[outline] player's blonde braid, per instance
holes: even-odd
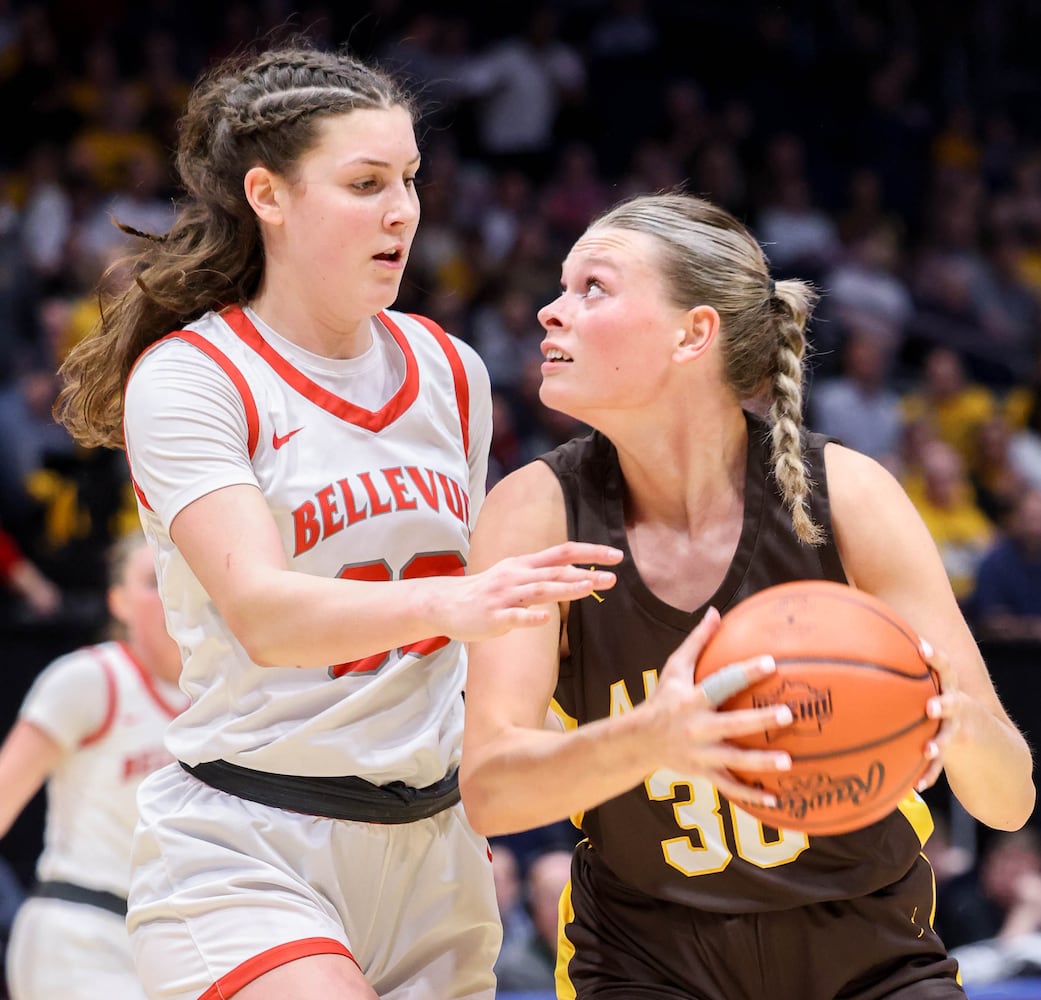
[[[781,281],[771,288],[769,305],[777,330],[776,368],[772,378],[771,391],[770,421],[772,425],[772,454],[775,476],[791,514],[795,534],[806,544],[819,545],[824,541],[824,532],[810,515],[808,497],[813,484],[808,480],[802,453],[801,436],[803,401],[803,361],[806,350],[805,326],[807,315],[806,286],[801,282]]]

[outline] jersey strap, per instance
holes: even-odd
[[[104,719],[95,731],[84,736],[80,743],[80,747],[85,747],[98,741],[107,733],[116,717],[118,694],[115,672],[108,660],[103,656],[99,647],[95,646],[89,648],[89,653],[101,667],[106,683],[107,707]]]
[[[431,319],[417,314],[408,314],[415,320],[421,324],[433,335],[444,352],[451,368],[455,385],[457,406],[459,413],[464,453],[469,455],[469,386],[464,366],[457,350],[447,333]]]

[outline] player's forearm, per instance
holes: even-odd
[[[460,772],[463,802],[472,826],[486,837],[504,835],[559,821],[594,807],[638,785],[656,767],[647,754],[640,713],[628,713],[619,717],[594,721],[567,732],[516,727],[502,732],[484,746],[465,744]]]
[[[1030,749],[1022,735],[1013,727],[980,706],[978,711],[966,718],[945,754],[945,772],[952,791],[968,812],[979,821],[995,829],[1016,830],[1026,823],[1033,811],[1036,793],[1032,777],[1032,761]]]
[[[419,581],[363,582],[319,577],[282,571],[267,575],[246,590],[242,590],[221,609],[227,623],[252,660],[262,666],[319,667],[361,659],[439,635],[442,623],[436,621],[436,608],[428,598],[428,587]]]

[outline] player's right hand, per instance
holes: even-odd
[[[728,741],[735,737],[779,728],[792,723],[792,713],[786,705],[756,709],[719,710],[719,704],[774,672],[776,667],[772,657],[765,655],[728,665],[699,684],[694,683],[694,666],[704,646],[719,627],[720,617],[715,608],[710,608],[700,623],[668,659],[660,673],[657,686],[647,704],[657,715],[657,724],[653,727],[661,742],[662,764],[682,774],[695,774],[706,777],[730,799],[772,805],[769,794],[737,780],[732,772],[776,772],[790,769],[791,761],[788,753],[740,749]]]
[[[615,586],[616,574],[602,567],[618,564],[623,557],[622,551],[606,545],[570,541],[537,552],[503,559],[481,572],[469,576],[438,578],[427,581],[436,588],[431,595],[437,606],[433,616],[441,622],[445,634],[462,641],[475,641],[503,634],[515,628],[540,626],[550,621],[550,605],[581,599]]]

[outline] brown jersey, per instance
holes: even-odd
[[[804,436],[804,454],[813,488],[810,511],[826,533],[826,542],[817,548],[799,542],[771,471],[769,433],[763,422],[748,414],[749,435],[743,525],[734,557],[719,588],[704,605],[691,613],[665,604],[644,585],[628,547],[625,526],[625,489],[613,444],[597,432],[569,442],[542,457],[559,478],[565,499],[569,539],[610,544],[627,553],[617,570],[618,583],[599,600],[590,598],[571,604],[567,625],[570,655],[561,664],[555,699],[562,712],[579,724],[626,711],[653,692],[661,666],[712,605],[723,613],[748,596],[771,585],[799,579],[823,579],[846,582],[832,532],[823,451],[827,438],[813,433]],[[634,788],[578,818],[588,841],[618,878],[648,895],[704,909],[729,912],[764,911],[867,894],[901,878],[913,864],[932,826],[924,801],[912,794],[895,812],[863,830],[821,838],[766,826],[723,797],[708,780],[661,769]]]

